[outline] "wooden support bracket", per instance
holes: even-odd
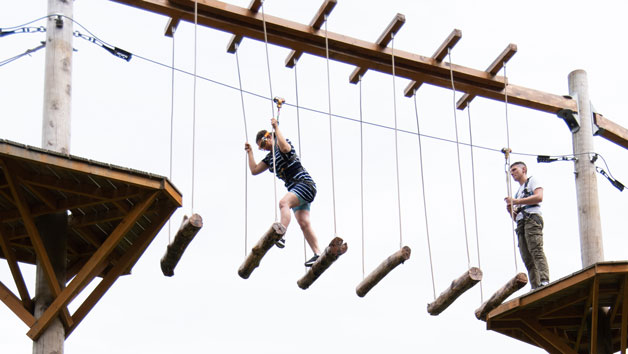
[[[318,11],[309,24],[312,29],[316,31],[320,29],[324,22],[326,17],[328,17],[331,12],[335,6],[338,0],[326,0],[321,6]],[[291,51],[285,61],[285,66],[290,68],[295,67],[296,63],[303,53],[302,51],[291,50]]]
[[[507,46],[499,56],[489,66],[486,70],[491,76],[495,76],[514,55],[517,51],[517,46],[511,43]],[[456,105],[457,109],[461,110],[465,109],[468,105],[475,97],[475,95],[465,93],[458,101]]]
[[[164,275],[169,277],[174,275],[174,269],[181,258],[185,250],[190,243],[203,226],[202,217],[198,214],[194,214],[189,218],[185,214],[182,223],[174,238],[171,243],[167,246],[167,250],[160,262],[161,268]]]
[[[411,254],[411,250],[409,246],[405,246],[393,254],[386,259],[373,271],[356,287],[356,292],[359,297],[363,297],[391,271],[399,265],[409,259]]]
[[[258,267],[261,260],[271,247],[285,234],[286,230],[285,226],[278,222],[275,222],[252,249],[238,270],[238,275],[244,279],[248,279],[254,269]]]
[[[243,35],[239,35],[235,34],[237,35],[233,35],[227,47],[227,52],[232,54],[236,52],[237,48],[241,42],[243,38]],[[251,14],[257,14],[262,5],[263,0],[252,0],[248,8]]]
[[[449,50],[453,48],[461,38],[462,34],[461,30],[455,28],[435,52],[432,57],[436,62],[441,62],[445,57],[448,54]],[[405,89],[403,94],[407,97],[412,97],[416,91],[422,84],[422,82],[415,81],[411,81]]]
[[[466,271],[463,275],[453,281],[449,287],[439,295],[439,296],[433,303],[428,304],[427,309],[428,313],[433,316],[438,315],[454,302],[459,296],[479,282],[482,278],[483,274],[481,270],[475,266]]]
[[[485,321],[489,312],[496,308],[507,298],[516,291],[524,287],[528,282],[528,276],[524,273],[519,273],[496,292],[475,311],[475,315],[477,319]]]
[[[343,254],[347,251],[348,245],[339,237],[335,237],[325,249],[319,258],[302,278],[297,281],[298,286],[302,289],[306,289],[327,269]]]
[[[180,22],[180,18],[176,18],[172,17],[174,18],[169,18],[164,31],[164,35],[168,37],[173,37]]]
[[[398,32],[405,22],[405,16],[398,13],[394,18],[375,43],[382,49],[386,48],[392,39],[394,35]],[[350,76],[350,83],[355,84],[359,82],[361,77],[367,72],[367,68],[356,67]]]
[[[10,246],[10,242],[6,232],[3,229],[0,225],[0,247],[8,264],[13,277],[24,308],[31,312],[32,312],[34,307],[22,274],[12,248]]]

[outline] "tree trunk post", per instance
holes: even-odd
[[[438,298],[427,306],[428,313],[433,316],[438,315],[454,302],[458,297],[476,284],[482,280],[483,273],[478,267],[472,267],[458,278],[454,280],[448,288],[440,294]]]
[[[346,243],[344,243],[343,239],[339,237],[335,237],[325,249],[319,258],[302,278],[297,281],[298,286],[302,289],[306,289],[327,269],[343,254],[347,251],[348,247]]]
[[[161,268],[164,275],[169,277],[174,275],[174,269],[181,258],[185,250],[190,243],[203,226],[202,217],[198,214],[193,214],[189,219],[185,214],[182,223],[173,240],[167,247],[166,253],[165,253],[160,262]]]
[[[356,287],[356,292],[359,297],[363,297],[391,271],[399,265],[409,259],[411,254],[411,250],[408,246],[404,246],[398,251],[393,254],[386,259],[373,271]]]
[[[274,246],[276,242],[282,238],[286,231],[285,226],[278,222],[275,222],[252,249],[241,266],[238,271],[239,276],[244,279],[248,279],[254,269],[258,267],[261,260],[270,248]]]

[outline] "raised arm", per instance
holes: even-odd
[[[253,175],[257,175],[267,170],[269,166],[264,162],[262,161],[256,164],[251,146],[247,141],[245,144],[245,151],[247,152],[248,158],[248,162],[249,168],[252,174]]]
[[[278,121],[274,118],[271,119],[271,124],[274,128],[277,141],[279,148],[282,153],[286,153],[290,152],[292,148],[288,142],[287,142],[280,129],[279,130]]]

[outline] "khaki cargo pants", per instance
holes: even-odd
[[[518,238],[520,253],[523,261],[527,269],[530,282],[532,289],[538,288],[542,282],[549,282],[549,270],[546,258],[543,249],[543,220],[541,216],[537,214],[527,214],[523,219],[518,221],[516,231]]]

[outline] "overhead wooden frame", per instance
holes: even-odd
[[[619,262],[603,262],[595,264],[534,291],[504,303],[489,313],[487,317],[487,329],[496,331],[516,339],[542,348],[551,353],[595,353],[592,343],[597,343],[597,327],[601,325],[602,318],[607,318],[610,325],[610,332],[612,352],[626,351],[628,323],[628,261]],[[598,310],[603,307],[610,308],[608,316],[601,316]]]
[[[393,38],[401,28],[405,22],[405,15],[398,13],[389,24],[380,36],[375,43],[381,48],[386,48]],[[366,73],[368,69],[363,67],[356,67],[352,73],[349,79],[350,83],[355,84],[359,82],[362,76]]]
[[[236,35],[233,35],[227,47],[227,52],[232,54],[235,53],[239,45],[243,39],[243,35],[234,34]],[[262,5],[263,1],[264,0],[252,0],[248,8],[251,14],[257,14]]]
[[[507,46],[497,58],[490,64],[486,70],[491,75],[495,76],[514,55],[517,51],[517,46],[511,43]],[[476,96],[466,93],[458,100],[456,105],[457,109],[461,110],[465,109],[468,105]]]
[[[462,32],[458,29],[454,29],[432,56],[432,58],[437,62],[441,62],[446,56],[449,52],[458,42],[462,36]],[[423,82],[411,81],[404,90],[404,95],[407,97],[412,97],[421,85]]]
[[[174,211],[181,206],[182,196],[167,178],[20,144],[0,139],[0,258],[6,259],[18,291],[19,298],[0,280],[0,299],[29,327],[28,336],[35,340],[55,317],[60,315],[68,336],[97,302],[121,275],[128,273]],[[67,279],[57,279],[39,234],[38,216],[68,212],[68,250],[66,259]],[[33,307],[19,263],[37,264],[41,263],[54,295],[54,300],[38,320],[33,317]],[[68,305],[98,276],[103,278],[73,314],[69,314]]]
[[[375,43],[371,43],[332,32],[322,33],[312,30],[311,26],[301,24],[266,14],[263,22],[260,15],[247,9],[215,0],[197,0],[198,9],[197,24],[260,41],[265,41],[264,22],[266,23],[266,38],[269,43],[320,57],[326,57],[326,49],[325,42],[327,37],[330,59],[368,69],[390,74],[392,70],[392,51],[387,48],[383,49]],[[395,49],[395,72],[397,76],[451,90],[450,71],[453,73],[456,89],[472,95],[503,101],[507,94],[509,103],[554,114],[564,109],[577,110],[577,105],[574,99],[511,84],[504,88],[504,77],[491,75],[487,72],[454,64],[450,66],[431,58]],[[110,0],[173,18],[194,22],[194,10],[195,0]],[[628,149],[628,144],[620,145]]]
[[[321,6],[313,18],[310,23],[310,27],[316,31],[320,30],[326,19],[331,13],[337,2],[336,0],[326,0]],[[303,53],[302,51],[292,50],[287,57],[285,61],[285,66],[290,68],[295,67],[296,63]]]

